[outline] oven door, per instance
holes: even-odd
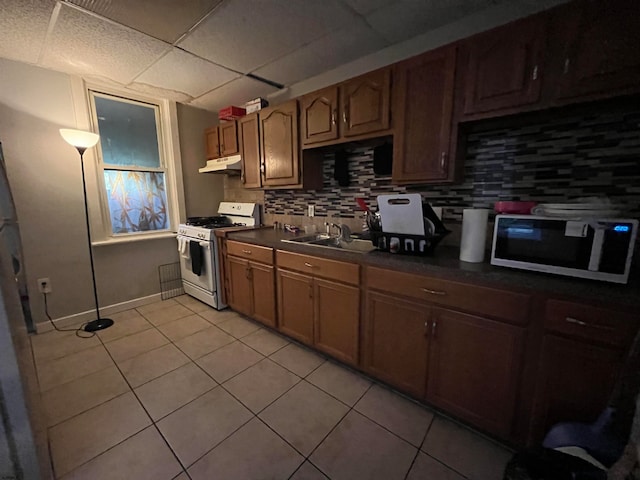
[[[214,247],[212,242],[202,241],[189,237],[178,235],[177,237],[182,279],[187,282],[208,292],[214,292],[215,272]],[[190,254],[190,247],[189,242],[195,242],[199,243],[202,250],[202,259],[200,275],[193,273],[193,266]],[[186,247],[181,249],[182,242],[186,242]]]

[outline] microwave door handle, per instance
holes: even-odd
[[[602,226],[598,226],[595,230],[591,253],[588,268],[589,271],[599,271],[606,229]]]

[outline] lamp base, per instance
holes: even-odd
[[[108,328],[114,324],[114,320],[106,318],[103,318],[95,320],[89,322],[84,326],[83,330],[87,332],[92,332]]]

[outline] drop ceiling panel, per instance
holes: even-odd
[[[137,82],[133,82],[126,87],[126,89],[134,92],[143,94],[152,98],[161,98],[183,103],[187,103],[193,99],[193,97],[182,92]]]
[[[17,60],[28,63],[36,63],[44,43],[50,17],[56,4],[54,0],[31,1],[27,2],[23,0],[1,0],[0,5],[0,32],[2,32],[2,39],[0,43],[0,57]]]
[[[240,76],[238,73],[225,69],[174,47],[170,52],[155,63],[137,78],[135,82],[164,88],[181,92],[192,97],[197,97]]]
[[[159,39],[172,43],[185,33],[198,21],[222,0],[182,0],[178,2],[172,0],[73,0],[68,1],[108,18]]]
[[[345,5],[338,0],[309,1],[273,0],[229,0],[224,2],[202,23],[183,40],[179,42],[179,46],[213,62],[244,73],[250,72],[318,38],[351,22],[356,17]]]
[[[165,53],[170,47],[165,43],[140,33],[63,4],[46,48],[42,63],[46,67],[71,73],[82,74],[91,74],[95,76],[108,78],[126,85],[142,71]]]
[[[362,15],[366,15],[374,11],[393,3],[398,0],[344,0],[349,6]]]
[[[399,42],[450,23],[485,8],[501,2],[497,0],[451,0],[445,1],[427,0],[402,0],[377,10],[366,16],[367,22],[377,31],[393,43]]]
[[[332,33],[301,48],[259,69],[254,73],[260,77],[269,79],[285,85],[289,85],[311,77],[381,49],[388,45],[385,39],[373,30],[363,21],[359,21],[348,27]]]
[[[217,111],[224,107],[231,105],[241,106],[246,102],[254,98],[266,96],[277,91],[276,88],[248,77],[242,77],[232,81],[225,85],[214,90],[191,102],[192,105],[212,111]]]

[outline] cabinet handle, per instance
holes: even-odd
[[[304,265],[309,268],[314,268],[314,265],[311,264],[307,262],[305,262]]]
[[[535,81],[538,79],[538,65],[535,65],[533,69],[532,76],[532,80]]]
[[[309,298],[313,298],[313,285],[310,281],[309,286]]]
[[[241,183],[245,184],[246,182],[245,174],[243,172],[241,175]]]
[[[568,74],[570,66],[570,60],[567,56],[564,61],[563,74]]]
[[[435,340],[436,337],[437,327],[437,320],[434,320],[432,324],[432,336]]]
[[[251,279],[251,267],[249,266],[247,266],[246,271],[246,277],[247,279]]]
[[[260,164],[260,171],[261,173],[265,173],[265,166],[264,162]]]
[[[427,338],[429,335],[429,322],[427,319],[424,324],[424,334]]]
[[[447,294],[445,291],[441,291],[433,290],[425,288],[421,288],[422,291],[429,294],[443,296]]]
[[[331,122],[334,126],[336,123],[336,111],[335,109],[332,111]]]
[[[248,255],[252,254],[252,251],[250,250],[244,250],[243,248],[242,252],[246,254],[250,254]]]
[[[566,317],[565,320],[566,322],[582,326],[587,326],[589,325],[585,322],[572,317]]]
[[[346,110],[344,111],[343,112],[343,123],[346,124],[348,123],[348,119]]]
[[[447,155],[447,153],[443,151],[441,154],[440,163],[441,170],[443,171],[445,170],[445,166]]]
[[[224,144],[221,144],[220,149],[221,153],[224,152],[225,149]]]

